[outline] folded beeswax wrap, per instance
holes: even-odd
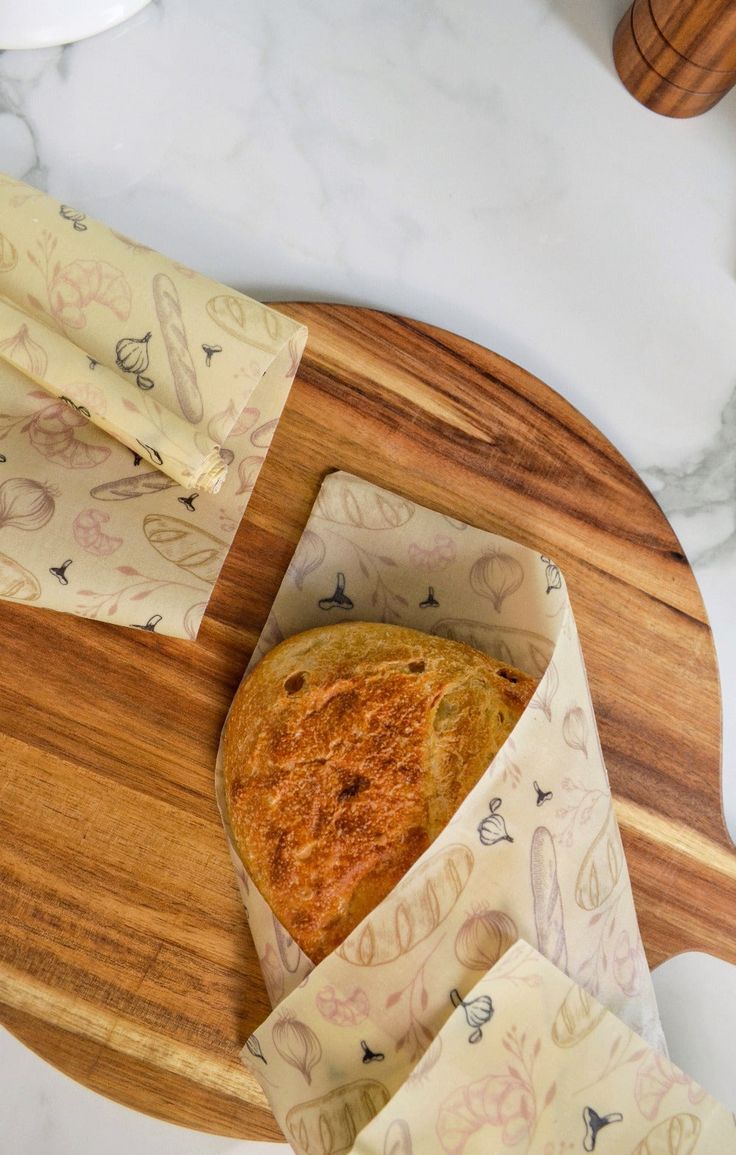
[[[164,257],[22,183],[0,176],[0,596],[178,636],[195,637],[213,586],[243,514],[295,374],[306,340],[306,329],[282,315]]]
[[[422,507],[343,472],[326,478],[250,664],[280,641],[303,629],[346,619],[394,622],[469,643],[542,679],[532,701],[497,757],[446,828],[396,887],[331,956],[314,968],[259,896],[228,836],[230,851],[274,1012],[247,1042],[242,1058],[259,1080],[286,1137],[300,1155],[410,1155],[536,1151],[549,1155],[599,1148],[643,1155],[691,1152],[708,1116],[736,1143],[732,1119],[668,1063],[595,723],[579,642],[563,576],[552,561],[526,548]],[[226,831],[220,759],[215,782]]]
[[[732,1155],[736,1148],[736,1120],[733,1114],[657,1052],[526,942],[518,941],[458,1003],[421,1062],[383,1108],[344,1147],[355,1155],[488,1155],[505,1152],[563,1155],[596,1151],[603,1155]],[[307,1152],[337,1152],[346,1120],[332,1103],[319,1109],[337,1143],[322,1143],[314,1107],[291,1115]],[[475,1031],[482,1032],[476,1047],[471,1045]]]

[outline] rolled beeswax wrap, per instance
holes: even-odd
[[[466,642],[541,679],[534,697],[503,748],[442,833],[383,902],[315,969],[274,916],[249,878],[228,833],[229,848],[274,1012],[248,1042],[242,1058],[262,1083],[281,1126],[298,1152],[322,1151],[294,1121],[293,1107],[313,1102],[316,1122],[349,1115],[364,1126],[436,1049],[435,1042],[456,1006],[449,992],[462,1001],[512,942],[525,939],[553,964],[614,1013],[658,1053],[665,1049],[650,977],[644,954],[573,615],[562,574],[553,561],[513,542],[472,527],[342,472],[325,479],[254,654],[251,665],[282,639],[314,626],[350,619],[393,622]],[[220,761],[215,785],[227,833]]]
[[[195,636],[213,585],[243,513],[298,366],[307,336],[303,326],[134,242],[22,183],[0,176],[0,596],[180,636]]]

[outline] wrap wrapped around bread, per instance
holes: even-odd
[[[231,707],[223,742],[223,767],[229,826],[246,870],[284,928],[315,963],[338,947],[359,922],[373,911],[442,830],[506,740],[536,688],[536,680],[464,644],[390,624],[347,622],[294,635],[271,651],[244,680]],[[460,846],[414,876],[425,881],[389,913],[387,902],[365,926],[357,948],[360,959],[375,966],[410,948],[433,932],[459,894],[470,871],[467,852]]]
[[[232,823],[224,773],[225,729],[218,757],[216,791],[236,875],[274,1010],[245,1043],[242,1059],[260,1083],[289,1142],[300,1155],[420,1155],[486,1155],[490,1151],[552,1152],[619,1150],[639,1154],[736,1150],[734,1117],[667,1061],[568,593],[555,563],[516,543],[457,522],[347,474],[326,477],[252,659],[251,670],[281,643],[327,622],[382,621],[462,642],[538,682],[526,706],[481,777],[420,856],[388,893],[315,968],[249,875]],[[264,777],[264,797],[253,807],[268,808],[270,785]],[[303,671],[287,666],[283,680]]]

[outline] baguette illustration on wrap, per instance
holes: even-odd
[[[558,879],[556,854],[553,840],[548,828],[541,826],[535,830],[531,845],[531,879],[534,902],[534,911],[538,950],[563,970],[567,970],[568,960],[561,892]]]
[[[103,483],[94,487],[90,491],[90,497],[100,501],[124,500],[151,495],[176,486],[176,481],[157,471],[145,472]]]
[[[152,285],[154,300],[178,401],[183,415],[192,425],[201,422],[203,415],[203,403],[196,372],[189,347],[179,297],[176,286],[167,274],[159,273],[153,279]]]

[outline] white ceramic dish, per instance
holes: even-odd
[[[0,49],[28,49],[56,46],[84,39],[118,25],[145,7],[150,0],[5,0],[0,6]]]

